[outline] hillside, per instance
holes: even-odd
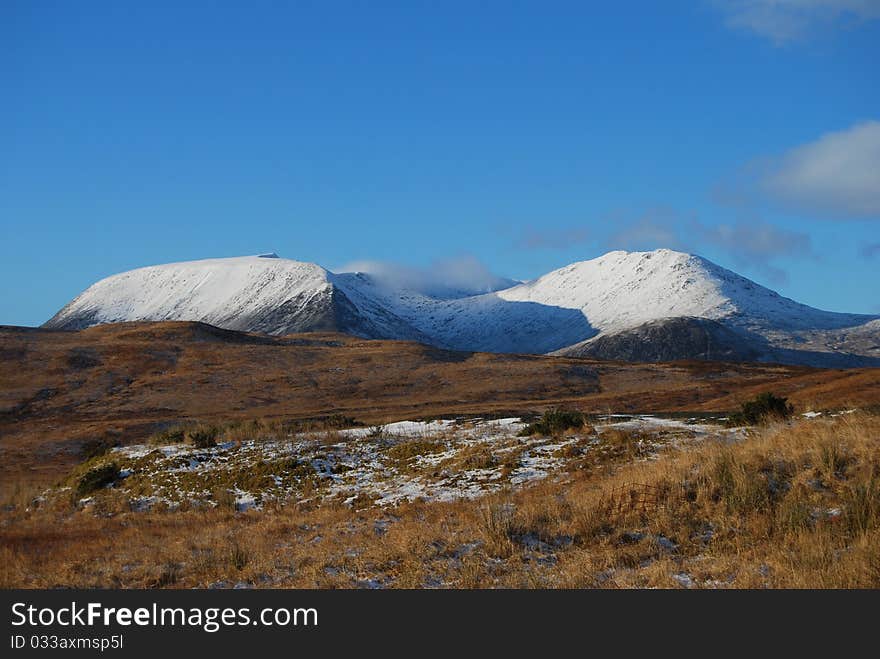
[[[666,364],[637,364],[545,356],[514,355],[442,350],[414,342],[364,340],[341,334],[316,333],[276,337],[225,330],[198,323],[113,323],[75,332],[13,327],[0,329],[0,479],[9,485],[23,473],[50,478],[79,459],[85,443],[97,441],[138,442],[165,426],[187,420],[276,419],[313,419],[339,413],[366,424],[448,415],[528,413],[561,404],[595,412],[728,411],[759,391],[771,390],[790,397],[800,409],[880,404],[880,369],[820,370],[802,367],[689,361]]]

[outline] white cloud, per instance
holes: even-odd
[[[861,22],[880,18],[880,0],[716,0],[715,5],[725,12],[727,25],[731,28],[745,30],[770,39],[779,44],[804,38],[821,27],[832,27],[845,25],[850,22]]]
[[[379,284],[393,288],[402,288],[438,297],[453,297],[463,294],[479,294],[507,288],[517,282],[494,275],[486,266],[473,256],[467,255],[459,257],[436,261],[429,268],[420,268],[384,261],[365,260],[352,262],[335,270],[339,272],[362,272],[371,275]]]
[[[836,218],[870,217],[880,220],[880,121],[868,121],[855,125],[844,131],[829,133],[810,143],[794,148],[775,160],[763,177],[760,187],[773,198],[797,209]]]

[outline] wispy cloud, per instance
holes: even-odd
[[[680,222],[680,218],[671,211],[650,211],[631,222],[622,222],[618,220],[619,229],[611,235],[608,241],[608,246],[613,249],[638,250],[651,250],[660,248],[679,249],[691,249],[687,242],[683,238],[680,230],[677,226]]]
[[[784,229],[762,222],[755,222],[732,224],[706,225],[695,221],[689,227],[695,233],[698,240],[750,258],[763,259],[781,256],[804,256],[812,254],[812,245],[809,236],[803,233]]]
[[[880,257],[880,242],[866,245],[861,248],[860,253],[863,258],[868,260],[872,260],[875,258]]]
[[[712,3],[724,13],[727,25],[733,29],[746,31],[771,40],[777,44],[803,39],[820,30],[843,27],[880,18],[880,1],[876,0],[716,0]]]
[[[419,268],[386,261],[366,260],[351,262],[334,271],[339,272],[362,272],[370,274],[379,284],[395,288],[402,288],[438,297],[454,296],[462,293],[477,294],[503,289],[515,283],[511,280],[495,275],[485,265],[472,255],[466,255],[437,261],[427,268]]]
[[[787,273],[773,264],[774,259],[782,257],[815,257],[811,240],[807,234],[780,228],[762,221],[753,221],[734,224],[707,225],[696,222],[691,224],[690,228],[697,242],[718,248],[730,254],[733,259],[739,263],[750,266],[761,272],[775,283],[787,282]]]
[[[815,141],[794,148],[771,162],[760,183],[763,190],[773,198],[803,211],[839,219],[859,217],[880,219],[880,121],[865,121],[842,131],[827,133]]]
[[[650,250],[664,247],[696,252],[709,248],[726,253],[737,264],[749,267],[762,274],[775,284],[787,281],[787,274],[773,262],[779,258],[816,258],[811,241],[807,234],[778,227],[756,218],[740,221],[735,223],[711,224],[666,213],[649,213],[624,226],[609,238],[608,247],[635,250]]]
[[[528,227],[516,242],[516,246],[528,249],[566,249],[573,246],[586,243],[590,238],[590,233],[587,229],[580,227],[560,228],[538,227]]]

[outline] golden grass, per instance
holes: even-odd
[[[880,417],[857,413],[836,418],[775,425],[751,432],[748,438],[730,445],[708,442],[682,451],[667,451],[655,460],[631,462],[620,467],[575,471],[521,490],[504,492],[473,501],[402,503],[391,509],[371,507],[356,510],[336,504],[277,507],[237,514],[228,508],[139,513],[126,511],[124,502],[85,512],[59,503],[28,509],[23,488],[0,515],[0,587],[202,587],[243,583],[257,587],[349,588],[366,586],[483,588],[488,587],[808,587],[829,588],[880,587]],[[632,439],[612,438],[627,447]]]
[[[799,411],[880,404],[880,369],[815,369],[762,364],[728,364],[705,362],[661,364],[631,364],[546,356],[447,352],[410,342],[368,341],[338,334],[266,337],[221,330],[197,323],[114,323],[76,332],[0,328],[0,488],[0,497],[7,496],[9,484],[25,472],[29,481],[52,482],[93,451],[116,444],[140,444],[162,429],[240,422],[231,439],[265,436],[274,426],[290,432],[314,431],[324,443],[334,443],[333,423],[345,427],[352,418],[369,425],[399,420],[466,415],[518,415],[562,407],[592,413],[605,411],[624,412],[720,411],[736,409],[742,401],[768,390],[789,398]]]

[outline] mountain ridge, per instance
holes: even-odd
[[[510,353],[546,353],[616,359],[628,353],[651,362],[662,357],[716,359],[727,357],[822,366],[880,365],[880,317],[823,311],[798,303],[697,255],[662,249],[649,252],[612,251],[595,259],[573,263],[532,280],[486,293],[443,299],[392,285],[366,273],[334,273],[318,265],[267,255],[193,261],[140,268],[101,279],[66,305],[43,327],[73,330],[114,321],[196,320],[229,329],[278,334],[314,331],[338,331],[366,338],[414,340],[447,349]],[[699,348],[710,336],[724,345],[718,354]]]

